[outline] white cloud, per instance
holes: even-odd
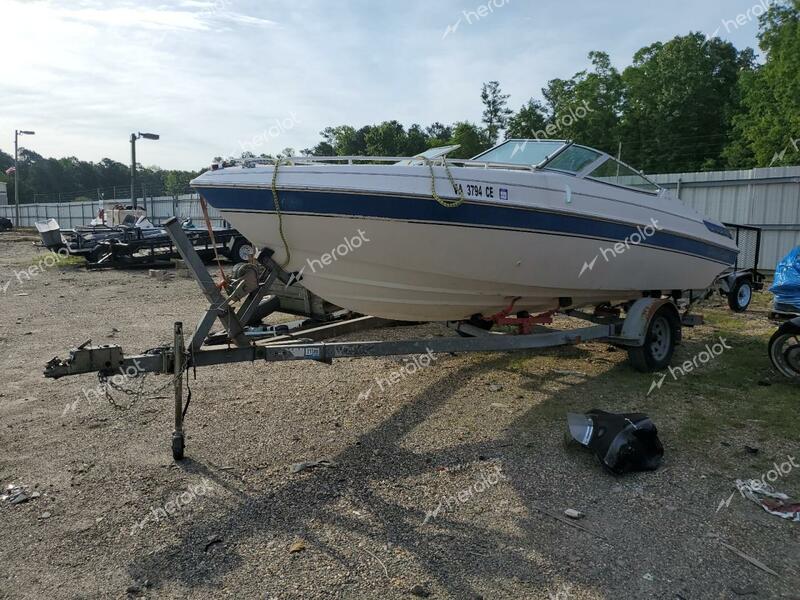
[[[480,84],[497,78],[516,109],[553,77],[568,77],[586,66],[586,54],[593,49],[608,50],[617,65],[623,66],[639,47],[693,30],[703,30],[752,4],[752,0],[710,0],[701,6],[689,0],[677,0],[670,6],[621,0],[613,11],[590,0],[512,3],[442,40],[442,31],[466,9],[475,9],[480,1],[448,0],[440,2],[398,3],[363,0],[341,3],[306,0],[0,0],[0,14],[5,26],[0,33],[0,53],[4,58],[0,90],[0,148],[9,151],[14,128],[34,128],[38,135],[24,141],[45,156],[73,156],[94,161],[106,156],[125,162],[128,158],[128,135],[135,130],[161,133],[161,141],[143,143],[139,151],[143,163],[197,169],[217,154],[233,152],[274,123],[294,113],[300,123],[266,144],[263,151],[274,153],[287,146],[301,149],[315,144],[323,127],[347,123],[359,125],[395,118],[407,124],[480,119]],[[753,44],[757,28],[735,32],[738,46]]]

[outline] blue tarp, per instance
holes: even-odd
[[[800,307],[800,246],[795,248],[784,258],[777,265],[773,284],[770,290],[776,296],[775,303],[787,304]]]

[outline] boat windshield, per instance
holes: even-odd
[[[471,159],[478,161],[534,166],[541,163],[564,146],[564,141],[541,140],[532,139],[528,140],[508,140],[497,146]]]

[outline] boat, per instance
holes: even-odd
[[[500,314],[536,314],[589,306],[619,306],[641,297],[709,287],[723,271],[735,264],[738,251],[729,231],[720,223],[702,216],[628,165],[603,152],[565,140],[510,139],[467,161],[447,158],[456,146],[434,149],[415,157],[300,157],[273,161],[249,159],[233,164],[217,163],[190,183],[229,222],[316,295],[336,305],[366,315],[406,321],[434,321],[485,320]]]

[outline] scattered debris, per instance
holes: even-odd
[[[384,573],[387,578],[389,578],[389,576],[387,568],[384,562],[375,554],[371,551],[366,548],[359,548],[362,550],[367,553],[376,560],[380,564],[383,569]]]
[[[289,553],[297,553],[302,552],[306,550],[306,546],[303,540],[299,539],[294,541],[289,548]]]
[[[40,497],[40,492],[36,491],[32,492],[28,492],[24,485],[8,484],[3,492],[0,496],[0,501],[7,501],[12,505],[21,504],[33,499]]]
[[[583,446],[592,450],[605,468],[615,474],[621,474],[633,471],[642,471],[655,470],[660,466],[663,455],[663,447],[658,437],[656,427],[647,415],[639,413],[616,414],[598,410],[592,410],[585,414],[568,413],[567,417],[570,436]]]
[[[334,461],[330,459],[320,459],[318,460],[306,461],[292,464],[290,468],[290,473],[298,473],[304,470],[322,466],[328,468],[335,468],[339,465]]]
[[[787,495],[777,491],[770,485],[763,481],[757,480],[736,480],[735,484],[738,490],[747,498],[760,506],[768,513],[789,520],[800,522],[800,502],[795,502]]]
[[[530,507],[541,513],[559,521],[567,525],[595,536],[607,542],[607,538],[601,534],[576,523],[572,520],[561,516],[561,515],[551,512],[534,505]]]
[[[557,375],[566,376],[587,377],[587,374],[579,371],[569,370],[553,370],[553,373]]]
[[[208,551],[211,547],[217,544],[219,544],[223,542],[223,538],[219,536],[213,536],[209,537],[206,544],[205,543],[204,551]]]
[[[740,596],[751,595],[757,595],[757,588],[753,585],[748,585],[740,587],[734,587],[730,589],[735,594]]]
[[[576,520],[581,519],[585,517],[585,514],[577,510],[573,509],[566,509],[563,514],[570,518]]]
[[[654,581],[654,576],[650,573],[645,573],[642,578],[648,581]]]
[[[780,578],[778,574],[763,563],[731,545],[719,540],[719,543],[724,547],[730,550],[760,569],[768,573]]]
[[[43,512],[39,517],[40,520],[48,519],[51,517],[51,513],[49,512]]]
[[[426,598],[430,596],[430,592],[420,585],[416,584],[410,589],[410,593],[415,596],[423,598]]]
[[[509,406],[505,404],[499,403],[492,403],[490,406],[493,408],[509,408]]]
[[[498,392],[502,390],[504,386],[497,384],[490,384],[488,387],[489,391],[494,392]]]

